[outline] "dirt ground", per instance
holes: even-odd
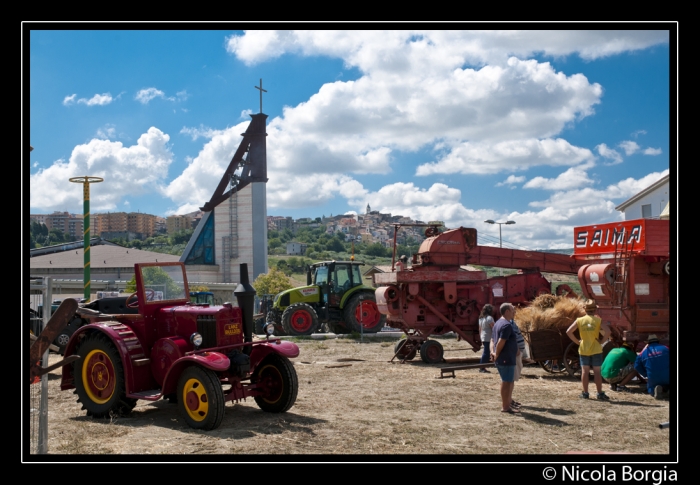
[[[162,400],[151,402],[140,400],[130,415],[110,420],[87,418],[72,391],[60,391],[60,369],[49,373],[49,453],[71,455],[153,455],[153,461],[173,459],[158,455],[227,455],[233,460],[259,460],[262,454],[269,461],[304,461],[303,456],[289,460],[279,455],[312,455],[305,459],[314,462],[314,455],[354,456],[359,460],[392,461],[392,455],[464,455],[499,454],[527,455],[593,451],[641,454],[670,454],[670,429],[660,429],[658,424],[669,421],[669,401],[655,400],[639,385],[631,385],[632,393],[607,391],[611,401],[580,400],[581,382],[564,374],[549,374],[536,365],[524,367],[522,378],[515,385],[514,397],[523,404],[521,417],[500,412],[500,380],[494,368],[488,375],[475,369],[455,371],[455,377],[440,379],[440,368],[478,362],[478,355],[453,338],[441,338],[447,363],[427,365],[418,358],[406,363],[390,362],[397,338],[365,338],[363,342],[352,338],[295,340],[300,347],[300,356],[292,360],[300,382],[296,404],[285,414],[272,414],[261,411],[253,399],[238,403],[228,403],[222,426],[207,432],[190,429],[178,413],[177,405]],[[51,354],[51,364],[60,358]]]

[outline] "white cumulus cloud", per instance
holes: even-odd
[[[92,138],[88,143],[76,146],[68,160],[57,160],[50,166],[30,175],[30,186],[43,188],[30,191],[30,207],[36,210],[47,212],[57,210],[81,213],[83,198],[82,187],[77,184],[68,183],[68,178],[86,175],[104,178],[103,182],[94,184],[91,188],[91,211],[114,210],[125,198],[159,191],[159,185],[167,175],[168,168],[172,161],[172,154],[168,147],[169,136],[152,126],[148,131],[140,136],[135,145],[125,146],[120,142]]]
[[[662,152],[663,151],[659,148],[655,148],[647,147],[643,152],[644,155],[652,155],[652,156],[661,154]]]
[[[164,98],[166,93],[156,88],[152,87],[151,88],[147,88],[139,90],[135,96],[135,99],[143,104],[148,104],[149,102],[157,97]]]
[[[599,155],[607,159],[612,160],[612,162],[605,163],[608,165],[613,165],[618,164],[624,162],[620,153],[613,149],[608,147],[605,143],[601,143],[595,147],[598,151]]]
[[[539,176],[533,178],[524,184],[523,188],[553,190],[558,191],[576,189],[591,185],[595,182],[589,178],[587,172],[579,168],[571,168],[552,179]]]
[[[623,149],[626,155],[629,156],[635,153],[640,150],[640,146],[635,142],[633,141],[627,140],[622,142],[618,144],[618,146]]]
[[[511,175],[507,177],[507,179],[502,182],[497,183],[496,186],[508,186],[518,184],[523,182],[527,179],[526,178],[525,176],[517,176]]]

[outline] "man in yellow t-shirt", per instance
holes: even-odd
[[[597,390],[597,398],[603,400],[610,400],[602,389],[601,367],[603,362],[603,353],[602,344],[609,338],[610,330],[607,324],[603,324],[599,316],[595,316],[597,306],[594,300],[587,300],[585,306],[586,315],[575,320],[567,330],[567,334],[571,340],[579,346],[579,351],[581,370],[581,378],[583,390],[581,398],[588,399],[589,372],[592,366],[594,374],[594,380]],[[577,329],[581,339],[576,338],[574,334]]]

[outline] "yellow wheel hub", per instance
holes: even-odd
[[[114,366],[108,355],[99,348],[90,352],[85,358],[82,368],[81,376],[83,385],[90,400],[98,404],[103,404],[109,401],[113,395],[116,382]]]
[[[184,385],[181,398],[185,404],[184,408],[189,416],[196,421],[201,421],[205,419],[208,413],[209,409],[208,399],[205,387],[198,379],[193,378],[188,380]]]

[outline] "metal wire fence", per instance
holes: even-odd
[[[29,454],[47,454],[48,447],[48,375],[44,374],[41,378],[30,383],[29,400],[24,409],[28,411],[29,425]],[[39,335],[50,317],[52,296],[51,287],[51,278],[30,278],[30,301],[29,330],[35,335]],[[48,350],[42,358],[42,367],[48,366]]]

